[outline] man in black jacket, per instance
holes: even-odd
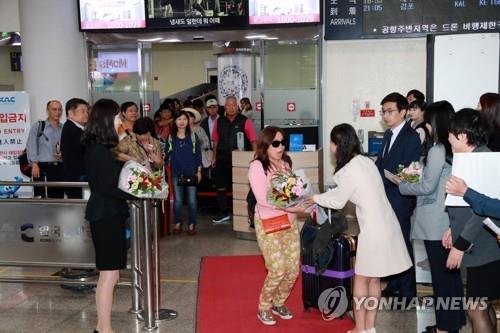
[[[88,120],[89,104],[84,100],[77,98],[72,98],[66,103],[65,107],[67,120],[63,127],[61,137],[61,151],[63,160],[64,180],[70,182],[86,181],[84,166],[84,147],[80,142],[83,131]],[[79,188],[66,188],[65,191],[68,198],[82,198],[82,190]]]
[[[213,150],[212,165],[215,169],[215,178],[214,182],[217,193],[217,197],[219,213],[212,221],[215,224],[228,222],[230,218],[227,200],[227,190],[232,188],[232,151],[238,149],[238,138],[239,134],[243,139],[241,143],[244,150],[256,150],[256,144],[257,136],[252,121],[239,113],[237,100],[235,96],[227,96],[225,104],[225,116],[218,118],[214,126],[212,136],[214,143]]]

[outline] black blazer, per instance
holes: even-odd
[[[405,123],[398,135],[390,150],[386,156],[382,157],[383,152],[388,139],[388,131],[385,132],[384,139],[384,143],[377,158],[376,164],[382,177],[385,189],[388,199],[398,218],[409,219],[411,216],[416,204],[416,196],[407,196],[401,195],[398,186],[385,178],[384,169],[396,174],[400,164],[406,167],[412,162],[420,160],[421,144],[418,134],[411,127],[409,123]]]
[[[118,182],[121,169],[121,163],[115,159],[109,147],[101,144],[93,144],[86,147],[85,158],[85,163],[91,195],[88,201],[86,209],[85,218],[90,221],[95,221],[114,216],[119,215],[123,217],[128,217],[129,211],[126,200],[132,200],[137,198],[118,189]]]
[[[83,131],[71,121],[67,120],[62,128],[61,139],[61,151],[63,160],[64,180],[69,181],[80,181],[81,177],[85,175],[84,159],[85,147],[80,142]]]

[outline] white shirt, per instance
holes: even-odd
[[[85,127],[77,122],[71,119],[67,119],[72,122],[73,122],[76,126],[82,130],[85,130]]]
[[[391,138],[389,149],[389,152],[392,147],[392,146],[400,132],[406,123],[406,121],[403,121],[401,124],[396,127],[392,129],[391,130],[393,134]]]

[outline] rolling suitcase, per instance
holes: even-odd
[[[320,227],[315,225],[311,219],[307,220],[303,228],[301,234],[302,258],[302,297],[304,309],[312,308],[319,308],[318,301],[323,291],[332,288],[343,287],[343,292],[348,303],[346,309],[351,309],[352,303],[352,287],[354,272],[354,265],[356,245],[356,241],[355,236],[343,234],[336,234],[329,239],[327,248],[319,258],[313,254],[312,243],[320,231]],[[331,218],[331,210],[327,213]]]

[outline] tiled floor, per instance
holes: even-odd
[[[185,235],[165,237],[161,240],[161,273],[162,277],[161,290],[162,307],[176,309],[179,314],[178,319],[160,322],[157,332],[195,333],[197,282],[201,257],[212,255],[232,255],[259,254],[256,242],[237,239],[229,226],[214,226],[209,223],[210,215],[202,214],[199,220],[198,235],[191,237]],[[0,333],[22,333],[26,332],[77,333],[88,333],[93,331],[96,320],[96,314],[93,294],[83,294],[63,289],[57,285],[0,283]],[[427,325],[432,324],[434,316],[432,311],[380,312],[377,323],[378,332],[393,333],[419,332]],[[131,303],[131,292],[129,287],[118,287],[115,294],[113,310],[113,325],[116,332],[124,333],[141,332],[144,324],[137,320],[136,316],[128,313]],[[44,269],[0,267],[0,276],[49,276],[54,273],[55,269]],[[471,332],[468,328],[461,332]]]

